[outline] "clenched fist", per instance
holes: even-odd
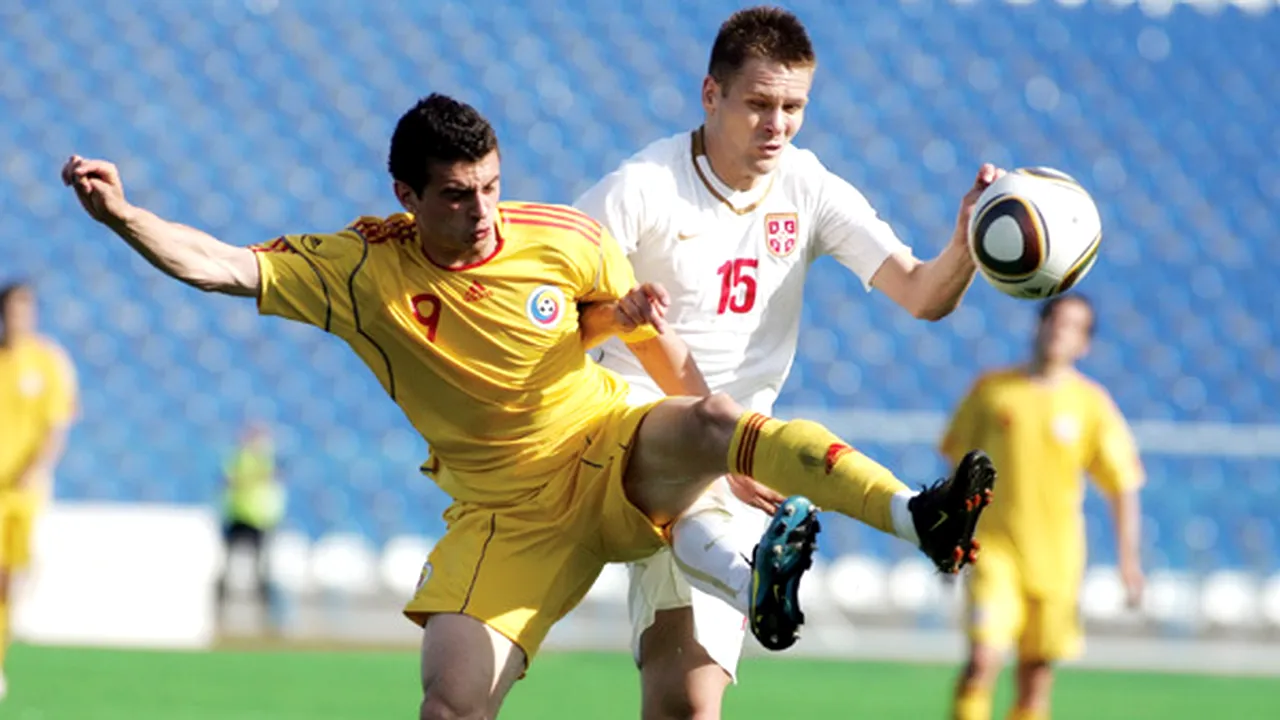
[[[664,287],[657,283],[644,283],[634,288],[618,301],[615,307],[615,321],[623,333],[629,332],[643,325],[651,325],[660,333],[664,333],[666,329],[665,314],[670,305],[670,297]]]
[[[62,168],[61,174],[64,184],[73,188],[80,202],[88,214],[96,220],[107,225],[119,223],[126,217],[132,207],[125,198],[124,189],[116,166],[108,161],[86,159],[73,155]]]

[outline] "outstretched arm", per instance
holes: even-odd
[[[936,257],[926,262],[903,253],[891,255],[876,273],[872,284],[915,318],[931,321],[941,320],[956,309],[972,281],[976,267],[965,244],[959,244],[953,241]]]
[[[940,320],[955,310],[971,283],[977,268],[969,251],[968,226],[974,207],[982,191],[1005,172],[987,163],[980,168],[973,185],[963,198],[951,240],[940,254],[931,260],[923,262],[905,253],[897,253],[889,257],[875,274],[871,284],[917,318],[933,321]]]
[[[162,219],[150,211],[131,205],[126,199],[118,170],[112,163],[73,156],[62,168],[62,181],[73,189],[88,214],[124,239],[132,248],[164,273],[198,289],[238,296],[258,296],[260,284],[259,268],[251,250],[226,244],[206,233],[184,225]]]

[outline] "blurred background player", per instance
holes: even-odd
[[[1054,298],[1042,304],[1031,359],[1023,366],[986,373],[977,380],[956,411],[942,443],[943,454],[954,459],[971,447],[983,448],[1000,468],[1001,481],[977,534],[983,558],[969,576],[967,587],[967,629],[970,640],[969,660],[958,682],[954,710],[956,720],[985,720],[991,716],[991,692],[1008,646],[1017,640],[1017,695],[1010,719],[1039,720],[1049,717],[1053,662],[1076,656],[1082,646],[1077,604],[1086,559],[1083,512],[1083,473],[1088,472],[1113,505],[1120,571],[1130,607],[1138,604],[1144,584],[1139,555],[1141,513],[1138,492],[1144,473],[1130,429],[1105,389],[1076,370],[1075,363],[1087,354],[1095,327],[1095,310],[1084,296],[1072,294]]]
[[[802,126],[817,62],[807,29],[794,14],[778,8],[758,7],[737,11],[723,23],[714,42],[702,88],[703,126],[650,144],[586,192],[575,205],[602,222],[621,243],[641,281],[659,282],[671,292],[672,305],[666,320],[686,344],[712,391],[725,392],[750,410],[770,414],[795,357],[806,273],[813,260],[830,255],[858,276],[864,288],[879,290],[918,319],[939,320],[956,308],[976,272],[967,245],[967,220],[981,191],[1004,171],[985,164],[962,201],[956,225],[941,254],[926,263],[916,259],[855,187],[827,170],[813,153],[790,144]],[[632,564],[629,602],[633,625],[632,650],[642,673],[644,718],[719,717],[723,691],[735,675],[744,635],[744,614],[717,598],[726,592],[719,578],[737,578],[729,587],[745,594],[752,569],[740,551],[758,538],[779,495],[744,478],[718,482],[675,526],[673,548]],[[632,351],[614,340],[604,345],[601,363],[627,379],[636,403],[691,390],[663,385],[650,377]],[[906,517],[910,494],[903,492],[896,508]],[[902,537],[917,544],[914,531]]]
[[[282,519],[285,511],[285,490],[277,475],[274,445],[268,426],[254,421],[247,426],[240,442],[224,464],[223,531],[225,558],[222,574],[217,585],[217,599],[220,613],[225,611],[228,589],[228,580],[238,551],[247,551],[254,570],[254,586],[257,600],[269,619],[274,619],[275,605],[264,551],[270,533]]]
[[[12,590],[18,574],[29,566],[33,526],[39,509],[52,497],[53,473],[64,449],[67,432],[76,414],[76,376],[67,353],[53,340],[38,333],[35,293],[28,284],[18,282],[0,288],[0,698],[8,691],[2,664],[9,644]]]

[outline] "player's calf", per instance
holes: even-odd
[[[816,508],[805,497],[793,496],[785,501],[778,509],[754,552],[751,600],[749,619],[753,634],[764,647],[771,650],[783,650],[794,644],[804,620],[798,598],[800,578],[811,566],[817,535],[820,529]]]
[[[980,450],[974,450],[964,456],[951,476],[923,490],[909,501],[908,508],[911,514],[921,550],[932,560],[942,573],[956,574],[965,565],[976,561],[979,547],[973,537],[982,511],[990,503],[996,476],[996,470],[987,455]]]

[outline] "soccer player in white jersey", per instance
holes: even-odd
[[[638,279],[664,284],[672,297],[666,320],[688,346],[711,391],[727,393],[751,411],[769,413],[794,360],[806,270],[815,258],[828,254],[855,273],[867,289],[879,289],[916,318],[935,321],[951,313],[975,276],[964,229],[979,193],[1004,171],[985,164],[962,201],[953,236],[938,257],[920,262],[852,185],[828,171],[813,153],[790,145],[801,125],[816,64],[808,34],[796,16],[777,8],[752,8],[736,12],[720,27],[700,96],[706,116],[701,128],[652,143],[586,192],[575,204],[607,226],[631,259]],[[751,592],[752,563],[740,553],[753,545],[782,497],[745,477],[728,476],[714,486],[672,528],[672,549],[631,565],[630,599],[634,653],[643,678],[643,718],[718,718],[723,693],[735,674],[747,622],[742,611]],[[601,362],[629,380],[633,403],[658,398],[664,393],[625,347],[612,342],[604,347]],[[919,545],[930,528],[898,534]],[[842,450],[834,445],[826,460],[830,466]],[[976,525],[979,506],[969,520]],[[903,512],[913,500],[904,497]]]

